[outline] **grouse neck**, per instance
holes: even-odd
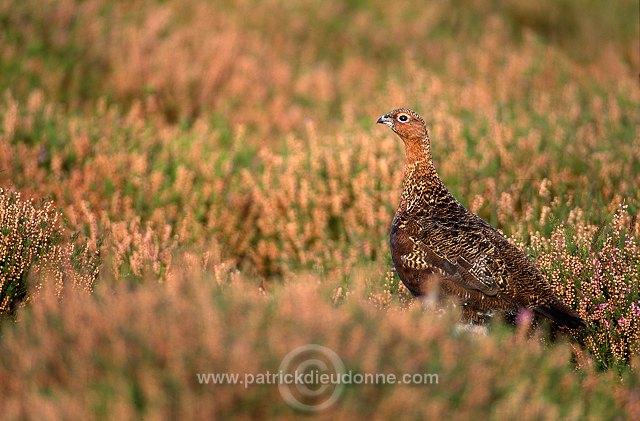
[[[422,139],[410,139],[404,141],[406,157],[406,163],[405,167],[408,169],[412,167],[425,167],[425,169],[429,168],[434,171],[432,157],[430,147],[430,141],[427,134],[426,137]]]
[[[406,187],[414,184],[420,182],[423,188],[431,190],[434,189],[439,189],[440,185],[442,184],[431,159],[425,159],[411,160],[407,160],[404,170],[403,183]]]
[[[405,145],[406,159],[406,167],[421,163],[433,166],[430,145],[430,140],[427,133],[423,138],[419,138],[403,139]]]
[[[417,185],[421,185],[424,192],[429,195],[440,191],[444,188],[433,163],[430,147],[430,140],[428,133],[421,139],[404,139],[406,154],[406,160],[404,172],[403,183],[405,190],[410,189],[410,186]]]

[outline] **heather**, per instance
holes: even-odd
[[[453,1],[428,4],[339,2],[232,1],[219,5],[203,1],[0,1],[0,314],[0,379],[11,386],[1,398],[10,418],[36,418],[49,409],[60,418],[203,416],[295,416],[273,386],[250,387],[197,385],[195,372],[256,372],[276,367],[288,350],[307,343],[320,343],[338,352],[348,367],[366,372],[436,371],[442,378],[437,386],[348,387],[340,403],[325,415],[345,418],[360,412],[383,418],[405,411],[417,417],[459,414],[457,418],[520,416],[526,419],[632,419],[640,414],[637,371],[640,337],[640,228],[639,224],[640,148],[637,132],[640,92],[637,81],[637,5],[627,0],[603,5],[598,2]],[[456,197],[519,244],[533,258],[561,298],[590,323],[588,329],[549,345],[541,331],[531,338],[498,324],[485,337],[459,335],[451,326],[453,315],[438,317],[413,305],[391,268],[387,234],[400,191],[403,151],[399,140],[373,122],[396,105],[414,108],[424,116],[430,128],[435,166]]]

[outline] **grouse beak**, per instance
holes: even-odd
[[[386,114],[382,116],[377,120],[377,123],[384,124],[390,127],[393,127],[393,119],[387,114]]]

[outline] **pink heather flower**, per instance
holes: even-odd
[[[625,246],[628,247],[633,243],[633,237],[627,234],[625,237]]]
[[[618,320],[618,324],[621,326],[626,326],[627,324],[627,320],[623,317],[622,317]]]
[[[631,309],[634,314],[640,316],[640,305],[636,304],[638,303],[633,302],[632,304],[631,302]],[[640,301],[639,302],[640,304]]]
[[[519,312],[516,319],[516,324],[519,326],[529,326],[531,323],[533,317],[533,313],[530,309],[526,309],[524,310]]]

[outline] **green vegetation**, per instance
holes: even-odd
[[[326,417],[364,416],[469,419],[638,419],[640,332],[640,194],[640,151],[637,128],[640,91],[637,81],[637,3],[628,0],[607,4],[595,1],[454,0],[417,6],[411,2],[230,1],[218,6],[204,0],[113,2],[106,0],[28,0],[0,3],[0,377],[3,418],[111,418],[115,413],[125,418],[298,416],[273,386],[201,385],[196,372],[257,373],[276,370],[285,355],[298,346],[315,342],[333,349],[351,371],[362,373],[439,373],[438,385],[350,385]],[[417,109],[428,121],[437,169],[457,198],[527,250],[559,295],[589,322],[589,328],[552,344],[496,323],[486,337],[455,331],[453,314],[438,316],[415,306],[391,269],[387,236],[401,187],[403,151],[399,140],[373,123],[380,115],[400,105]]]

